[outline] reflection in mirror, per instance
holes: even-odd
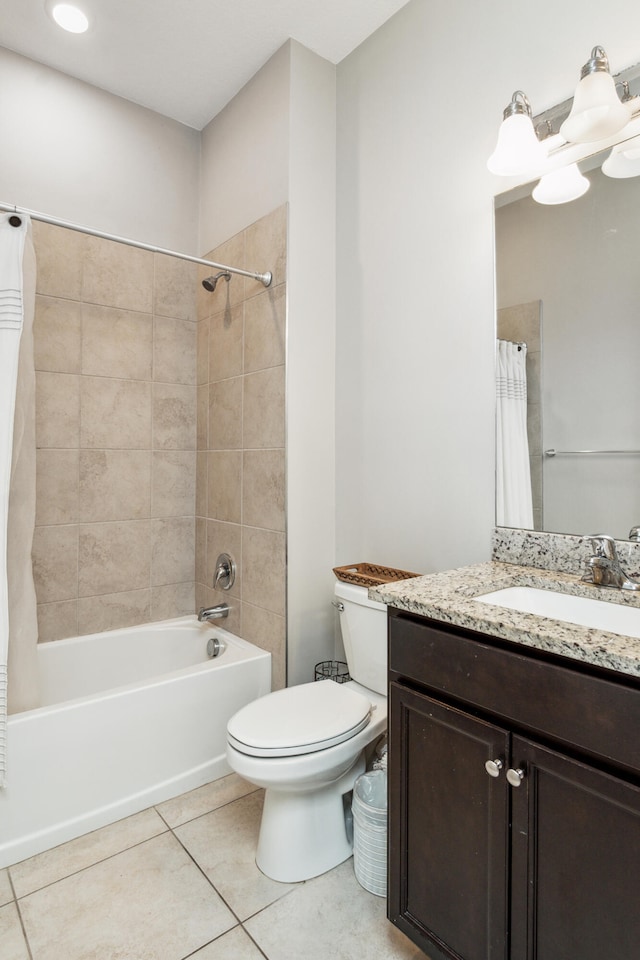
[[[535,530],[576,534],[606,532],[620,539],[628,538],[631,528],[640,524],[640,176],[616,180],[601,173],[600,165],[608,153],[579,165],[590,181],[588,193],[569,204],[541,206],[522,187],[496,199],[496,278],[499,338],[527,343],[528,408],[527,416]]]

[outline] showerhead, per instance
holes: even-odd
[[[207,291],[212,292],[214,291],[219,280],[223,279],[228,282],[231,278],[231,274],[227,271],[222,271],[214,276],[210,276],[202,281],[202,285]]]

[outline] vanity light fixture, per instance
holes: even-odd
[[[531,106],[527,97],[522,91],[516,91],[503,113],[503,121],[499,130],[496,148],[487,163],[488,169],[493,173],[504,176],[517,175],[533,172],[546,158],[546,149],[539,140],[533,127]]]
[[[533,199],[540,204],[553,205],[566,203],[579,198],[586,193],[590,185],[589,181],[580,171],[576,162],[544,175],[533,190],[532,195]]]
[[[47,5],[50,13],[55,22],[63,29],[69,32],[78,34],[86,32],[89,26],[88,18],[82,10],[76,6],[68,3],[53,3]]]
[[[619,100],[614,80],[609,71],[609,62],[604,49],[599,45],[592,49],[590,60],[582,67],[580,80],[576,89],[570,114],[560,128],[560,134],[570,143],[591,143],[612,135],[621,130],[630,119],[630,107]]]
[[[613,147],[611,153],[603,163],[601,168],[603,173],[609,177],[618,179],[640,176],[640,137],[635,137]]]

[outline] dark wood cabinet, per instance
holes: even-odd
[[[636,725],[640,686],[633,681],[602,676],[533,655],[489,638],[394,611],[390,613],[389,918],[430,956],[468,960],[633,960],[640,955],[640,763],[633,767],[640,750],[640,727]],[[581,700],[566,703],[567,690]],[[530,688],[539,702],[528,703]],[[568,738],[562,739],[565,716]]]

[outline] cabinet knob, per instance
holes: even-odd
[[[508,781],[511,786],[515,787],[519,787],[521,783],[525,776],[525,772],[523,769],[519,768],[516,769],[510,768],[507,772],[506,776]]]
[[[504,765],[501,759],[498,758],[494,760],[489,760],[485,762],[485,769],[488,774],[492,777],[498,777]]]

